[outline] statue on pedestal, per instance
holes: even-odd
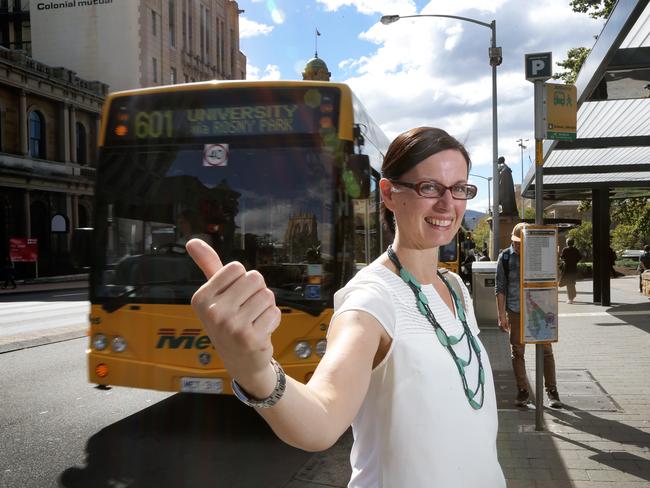
[[[498,203],[501,207],[501,215],[506,216],[518,216],[518,211],[516,202],[512,171],[505,162],[505,158],[501,155],[498,159],[499,188]]]

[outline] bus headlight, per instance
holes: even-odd
[[[312,352],[311,347],[307,341],[300,341],[295,344],[294,348],[294,352],[298,358],[302,359],[306,359],[310,356]]]
[[[321,357],[324,356],[326,349],[327,344],[327,340],[326,339],[322,339],[317,342],[316,347],[316,351],[317,355]]]
[[[108,344],[107,337],[103,334],[95,334],[92,339],[92,345],[95,350],[100,351],[105,350]]]
[[[127,344],[124,338],[120,336],[117,336],[113,338],[112,343],[112,348],[114,352],[120,353],[124,351],[127,347]]]

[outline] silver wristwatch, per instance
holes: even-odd
[[[277,379],[276,385],[272,393],[267,398],[260,400],[251,399],[237,383],[233,378],[231,385],[234,395],[245,404],[251,407],[260,408],[268,408],[273,406],[280,400],[284,393],[286,386],[286,376],[280,364],[273,358],[271,358],[271,365],[273,366]]]

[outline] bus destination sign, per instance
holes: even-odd
[[[219,135],[240,134],[293,133],[294,131],[296,113],[299,107],[295,103],[285,105],[269,105],[221,107],[204,109],[203,108],[186,110],[185,121],[180,121],[187,124],[192,135],[208,136]]]
[[[302,92],[290,97],[270,97],[265,100],[255,100],[259,97],[239,97],[238,103],[218,103],[224,100],[203,100],[197,103],[191,99],[191,95],[185,94],[189,99],[183,102],[156,98],[150,100],[147,95],[137,95],[114,100],[109,112],[107,144],[136,144],[154,140],[159,142],[175,140],[213,139],[217,137],[230,136],[286,135],[295,134],[317,134],[323,130],[336,128],[338,97],[328,90],[326,94],[320,93],[314,104],[314,96],[308,97]]]

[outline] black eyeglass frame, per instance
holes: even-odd
[[[466,183],[458,183],[450,186],[446,186],[434,180],[423,180],[416,183],[412,183],[388,179],[393,184],[400,185],[414,190],[420,197],[427,198],[441,198],[448,189],[453,199],[458,200],[471,200],[477,195],[478,187],[472,184]],[[434,196],[423,195],[420,190],[422,185],[427,183],[430,184],[432,183],[445,190],[438,195]],[[471,191],[471,195],[466,198],[460,198],[454,195],[452,189],[457,185],[462,185]]]

